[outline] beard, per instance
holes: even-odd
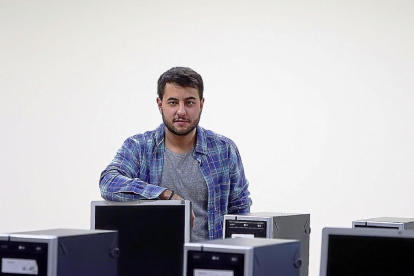
[[[183,129],[179,129],[174,126],[172,120],[171,122],[167,120],[164,116],[163,112],[161,112],[163,122],[167,129],[172,133],[178,136],[185,136],[189,134],[196,128],[199,123],[201,115],[201,110],[199,114],[199,115],[194,121],[190,121],[190,125],[187,128]]]

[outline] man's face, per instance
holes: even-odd
[[[199,99],[198,89],[190,87],[181,87],[175,84],[167,83],[165,87],[163,99],[157,98],[157,103],[161,113],[163,121],[168,130],[175,135],[184,136],[190,134],[195,129],[199,122],[204,101],[204,99]]]

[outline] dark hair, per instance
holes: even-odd
[[[161,75],[158,80],[157,92],[158,96],[161,100],[163,99],[165,87],[167,83],[171,83],[183,87],[190,87],[198,89],[198,93],[201,101],[203,97],[203,91],[204,89],[202,77],[196,72],[190,68],[184,67],[173,67]]]

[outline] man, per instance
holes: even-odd
[[[191,242],[221,238],[223,234],[223,216],[228,213],[232,214],[249,213],[251,202],[249,197],[248,184],[237,147],[230,139],[198,126],[204,103],[203,92],[204,88],[201,76],[190,68],[180,67],[174,67],[161,75],[158,81],[158,94],[157,103],[164,122],[157,129],[133,136],[127,139],[110,164],[101,174],[100,183],[101,194],[104,199],[114,201],[130,201],[142,199],[180,200],[185,199],[191,200],[195,216],[195,224],[192,230]]]

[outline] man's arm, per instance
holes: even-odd
[[[162,200],[184,200],[182,197],[165,188],[148,183],[139,177],[139,175],[146,175],[146,179],[149,179],[150,169],[144,167],[140,160],[143,159],[141,154],[145,154],[140,147],[139,142],[130,138],[125,141],[123,145],[107,168],[102,172],[99,185],[102,197],[106,200],[113,201],[132,201],[142,199],[154,199],[158,198]],[[191,210],[191,227],[194,227],[195,217],[194,212]]]
[[[130,138],[125,141],[123,145],[107,168],[102,172],[99,185],[102,197],[107,200],[114,201],[132,201],[142,199],[155,199],[159,197],[161,193],[166,189],[149,183],[150,175],[150,169],[146,163],[141,161],[145,159],[145,157],[139,141]]]
[[[241,158],[238,149],[233,143],[230,147],[230,189],[228,211],[229,214],[241,214],[250,212],[250,208],[252,201],[250,197],[250,193],[248,189],[249,183],[245,176],[244,170]]]

